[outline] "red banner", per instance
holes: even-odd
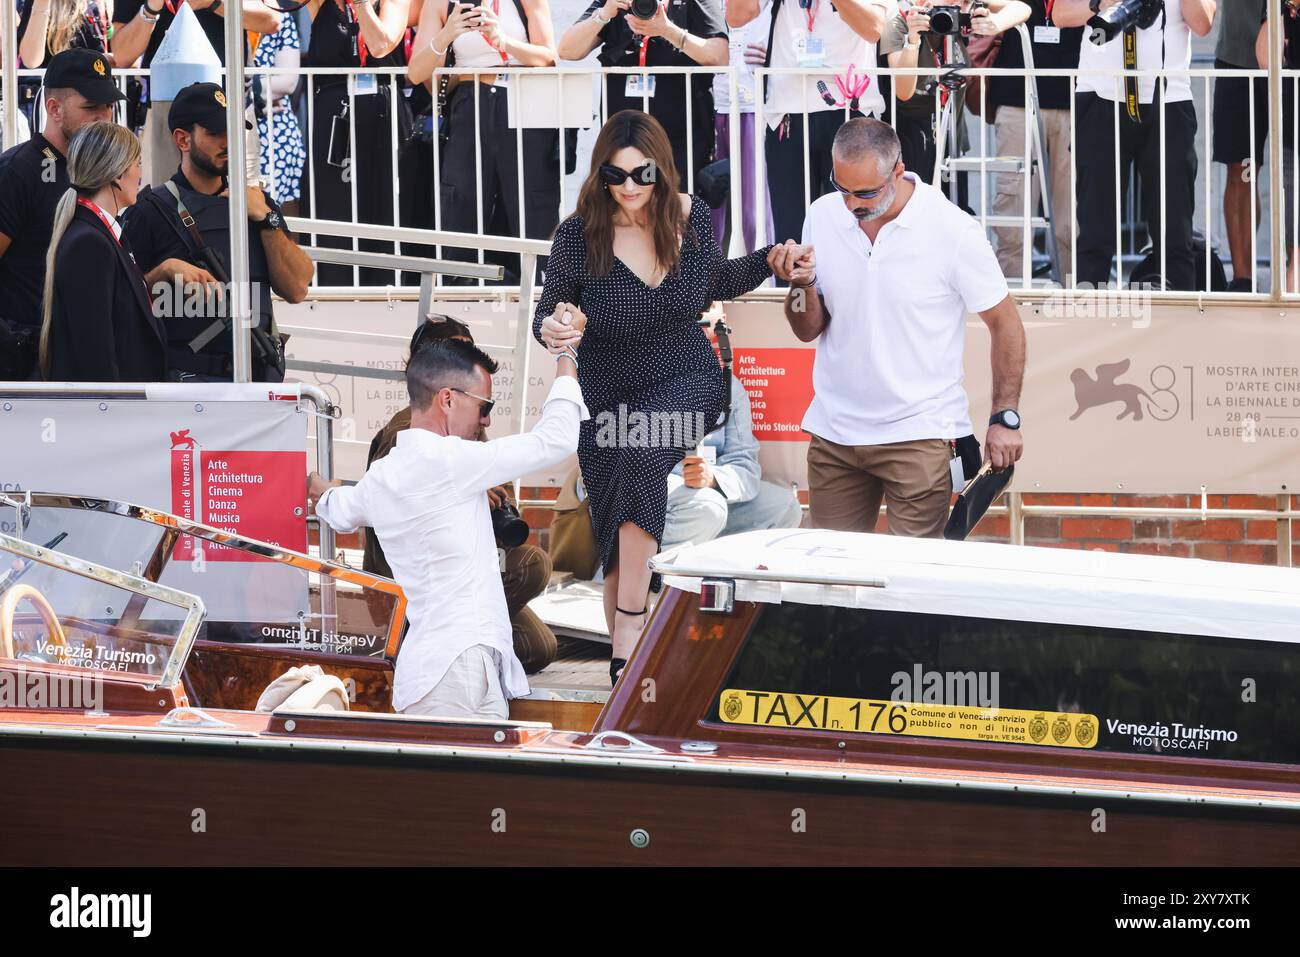
[[[306,453],[299,451],[204,450],[188,430],[171,433],[172,511],[183,518],[305,553],[307,542],[306,518],[302,505],[303,477],[306,473]],[[205,561],[249,561],[247,553],[208,544],[203,548]],[[177,543],[174,558],[191,562],[194,557],[194,539],[184,535]]]

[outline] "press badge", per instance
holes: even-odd
[[[798,66],[806,68],[822,68],[825,63],[825,45],[823,39],[810,36],[801,36],[795,40],[795,55]]]
[[[959,492],[963,490],[966,483],[964,473],[962,460],[959,455],[954,455],[950,460],[950,470],[952,483],[951,487],[954,492]]]
[[[1039,25],[1034,28],[1034,33],[1033,40],[1036,43],[1049,44],[1060,44],[1060,28],[1055,26]]]
[[[653,97],[655,93],[655,76],[651,75],[634,74],[627,77],[625,89],[625,95],[629,98]]]
[[[376,94],[378,91],[376,74],[370,73],[360,73],[349,76],[350,93],[354,96]]]

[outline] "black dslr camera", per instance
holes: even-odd
[[[972,16],[970,12],[962,12],[960,7],[956,5],[938,5],[929,7],[926,11],[929,17],[929,32],[938,36],[969,36],[972,24]],[[983,2],[972,4],[972,10],[986,6]]]
[[[654,18],[659,8],[659,0],[631,0],[631,7],[629,12],[634,16],[640,19],[649,20]]]
[[[523,544],[528,538],[530,531],[528,524],[521,518],[518,509],[507,502],[491,510],[490,514],[495,538],[501,546],[512,548]]]
[[[1131,28],[1146,29],[1152,26],[1164,11],[1164,0],[1122,0],[1104,12],[1100,12],[1100,0],[1092,0],[1091,7],[1095,15],[1086,24],[1090,28],[1089,39],[1094,45],[1102,46]]]

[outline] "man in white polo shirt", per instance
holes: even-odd
[[[802,425],[812,436],[808,457],[811,520],[814,527],[872,532],[883,496],[891,533],[915,537],[939,537],[948,516],[955,441],[972,434],[963,382],[964,337],[967,314],[978,313],[990,329],[993,395],[984,455],[998,469],[1019,460],[1022,448],[1017,410],[1025,360],[1025,332],[995,256],[979,224],[933,188],[905,171],[898,137],[887,124],[863,117],[844,124],[832,148],[834,193],[820,198],[809,209],[802,240],[816,249],[794,268],[784,313],[799,340],[817,343],[813,380],[815,396]]]
[[[1203,37],[1211,31],[1217,0],[1163,0],[1151,23],[1143,21],[1098,47],[1085,36],[1079,59],[1080,74],[1076,88],[1075,144],[1078,239],[1076,244],[1077,282],[1096,288],[1108,284],[1117,243],[1116,213],[1124,198],[1121,190],[1117,204],[1116,170],[1126,171],[1130,162],[1136,162],[1142,182],[1143,210],[1158,270],[1162,250],[1167,264],[1162,278],[1166,288],[1188,290],[1197,288],[1192,233],[1195,207],[1197,119],[1188,75],[1123,77],[1123,70],[1188,70],[1191,62],[1190,32]],[[1084,26],[1095,16],[1091,0],[1056,0],[1050,17],[1061,28]],[[1102,0],[1096,9],[1105,12],[1119,0]],[[1166,223],[1161,224],[1162,172]],[[1119,127],[1119,161],[1116,157],[1115,129]],[[1133,56],[1125,57],[1126,42],[1132,43]],[[1085,71],[1109,71],[1107,75]]]
[[[765,78],[764,117],[766,123],[765,160],[776,242],[799,235],[805,211],[804,180],[813,200],[828,191],[831,140],[847,116],[880,115],[885,108],[876,70],[878,44],[884,26],[898,11],[897,0],[772,0],[768,22],[768,67],[813,70],[833,69],[838,72],[805,76],[778,74]],[[727,0],[726,16],[729,27],[739,28],[759,16],[761,0]],[[808,126],[806,147],[804,123],[806,113]]]

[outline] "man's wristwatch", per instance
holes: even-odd
[[[263,231],[274,229],[279,229],[283,230],[285,226],[282,215],[277,211],[272,208],[266,217],[254,224],[258,230]]]
[[[992,415],[989,421],[989,426],[1000,425],[1013,430],[1018,430],[1021,426],[1021,419],[1017,411],[1013,409],[1007,409],[998,412]]]

